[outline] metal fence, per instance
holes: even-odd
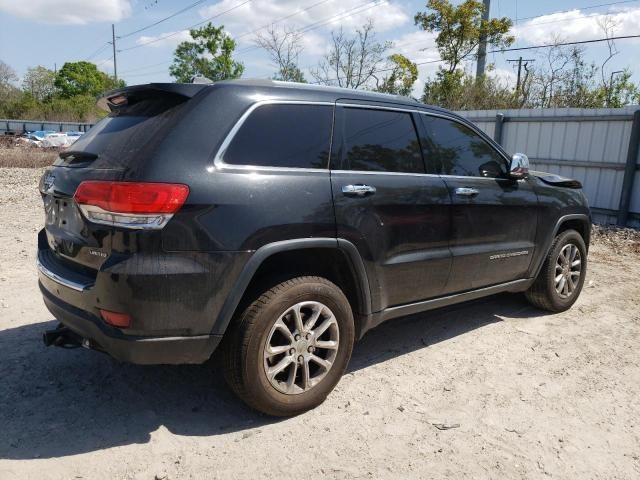
[[[637,106],[618,109],[582,109],[574,108],[552,109],[532,109],[493,111],[483,110],[457,112],[473,122],[511,153],[520,152],[528,154],[533,169],[555,173],[581,181],[593,212],[595,223],[640,227],[640,175],[638,161],[640,141],[640,111]]]
[[[32,120],[20,120],[0,119],[0,135],[20,135],[27,132],[36,131],[53,131],[60,132],[75,131],[86,132],[94,125],[90,123],[62,122],[34,121]]]

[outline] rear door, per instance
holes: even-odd
[[[460,292],[525,278],[533,253],[538,211],[537,196],[527,180],[515,180],[508,177],[508,161],[487,139],[470,127],[452,118],[422,114],[423,140],[427,165],[440,173],[446,185],[452,202],[451,213],[452,227],[450,245],[453,261],[451,272],[445,293]]]
[[[439,176],[426,174],[415,123],[415,114],[400,109],[338,103],[336,108],[331,160],[331,176],[338,236],[356,244],[368,270],[374,310],[381,310],[385,308],[414,302],[436,296],[443,290],[448,278],[451,260],[448,244],[450,228],[448,211],[450,202],[446,186]]]

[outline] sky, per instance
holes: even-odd
[[[415,62],[432,62],[419,66],[419,78],[414,91],[420,93],[425,80],[437,70],[439,55],[434,46],[434,35],[420,30],[412,20],[417,11],[425,11],[426,1],[407,0],[100,0],[0,0],[0,59],[22,76],[28,68],[40,65],[53,69],[71,61],[88,60],[94,62],[105,72],[113,75],[113,54],[111,42],[111,25],[115,24],[118,76],[130,84],[172,81],[168,71],[176,44],[189,38],[188,27],[209,21],[223,26],[238,43],[235,58],[245,64],[245,77],[270,78],[276,70],[265,51],[254,46],[255,35],[273,23],[276,27],[303,31],[303,48],[298,62],[308,80],[312,80],[309,70],[316,66],[328,47],[331,33],[341,27],[349,34],[370,19],[374,24],[378,40],[394,42],[391,52],[400,52]],[[509,17],[513,22],[516,41],[512,48],[547,44],[556,37],[564,41],[580,41],[604,37],[598,22],[607,17],[614,22],[614,34],[618,36],[640,34],[640,1],[586,0],[491,0],[491,17]],[[615,45],[619,53],[607,65],[606,75],[628,67],[633,73],[633,80],[640,83],[640,39],[617,40]],[[494,73],[504,81],[514,83],[515,65],[506,61],[521,56],[544,63],[545,48],[518,52],[489,53],[487,62],[495,65]],[[585,58],[600,66],[609,53],[604,43],[585,44]],[[464,67],[475,73],[475,61],[468,61]],[[160,21],[174,14],[171,19]]]

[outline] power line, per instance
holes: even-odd
[[[286,16],[277,19],[251,31],[245,32],[235,37],[234,40],[238,39],[256,32],[275,24],[279,23],[284,20],[291,18],[312,9],[319,5],[326,3],[332,0],[323,0],[313,4],[306,8],[295,12]]]
[[[245,1],[237,5],[217,14],[202,21],[187,27],[187,30],[189,30],[212,20],[232,11],[249,3],[254,0],[245,0]],[[181,33],[183,31],[177,31],[170,34],[163,36],[157,38],[146,42],[141,43],[137,45],[119,50],[117,51],[122,52],[127,51],[143,47],[150,44],[175,36]]]
[[[598,13],[577,18],[566,18],[548,21],[549,22],[543,22],[529,23],[523,26],[517,27],[518,31],[529,29],[544,25],[559,23],[570,22],[574,22],[580,20],[586,20],[609,16],[612,13],[606,12],[608,13]],[[536,18],[540,18],[553,15],[552,13],[548,15],[543,15],[539,17],[533,17]]]
[[[99,55],[106,49],[110,46],[110,42],[105,42],[105,43],[90,55],[85,58],[85,61],[88,61],[95,57]]]
[[[385,0],[374,0],[374,1],[347,10],[340,13],[320,20],[294,31],[294,33],[301,33],[303,34],[321,27],[335,20],[341,20],[343,19],[370,9],[381,4]],[[237,54],[241,54],[261,48],[256,46],[252,46],[250,47],[246,47],[238,51]],[[257,29],[251,32],[245,34],[254,33],[261,29]]]
[[[623,36],[616,36],[612,37],[588,40],[581,41],[567,42],[558,43],[533,46],[512,48],[502,49],[493,50],[487,53],[500,53],[514,51],[519,51],[543,48],[549,48],[563,46],[575,45],[582,44],[595,43],[613,40],[619,40],[636,38],[640,38],[640,35],[627,35]]]
[[[527,20],[553,15],[572,12],[573,11],[578,10],[582,11],[583,10],[593,9],[603,7],[616,5],[620,4],[633,3],[640,1],[638,0],[623,0],[619,1],[590,6],[577,8],[555,12],[550,13],[541,15],[519,18],[516,17],[516,23],[523,20]]]
[[[329,16],[296,30],[296,32],[303,33],[319,28],[324,25],[338,19],[343,19],[374,7],[380,4],[384,0],[377,0],[355,7],[335,15]],[[321,4],[326,3],[331,0],[322,0],[292,14],[276,19],[270,23],[250,31],[244,33],[234,38],[235,39],[257,32],[271,25],[274,25],[282,21],[309,10]],[[235,54],[240,55],[260,48],[252,46],[238,50]],[[140,70],[154,65],[148,65],[136,68],[128,71]],[[167,63],[171,63],[172,60],[154,64],[158,65]]]
[[[168,61],[158,62],[160,63],[151,64],[143,66],[130,69],[120,73],[123,74],[128,74],[129,72],[133,72],[147,69],[148,68],[155,67],[161,65],[168,64],[166,63],[170,63],[174,60],[166,60]]]
[[[119,39],[123,39],[146,30],[150,28],[154,27],[191,9],[210,0],[199,0],[177,11],[170,15],[148,25],[135,30],[117,37]]]

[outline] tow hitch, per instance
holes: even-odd
[[[56,346],[69,349],[84,346],[84,343],[82,338],[63,325],[59,325],[56,329],[45,331],[43,335],[43,341],[46,346]]]

